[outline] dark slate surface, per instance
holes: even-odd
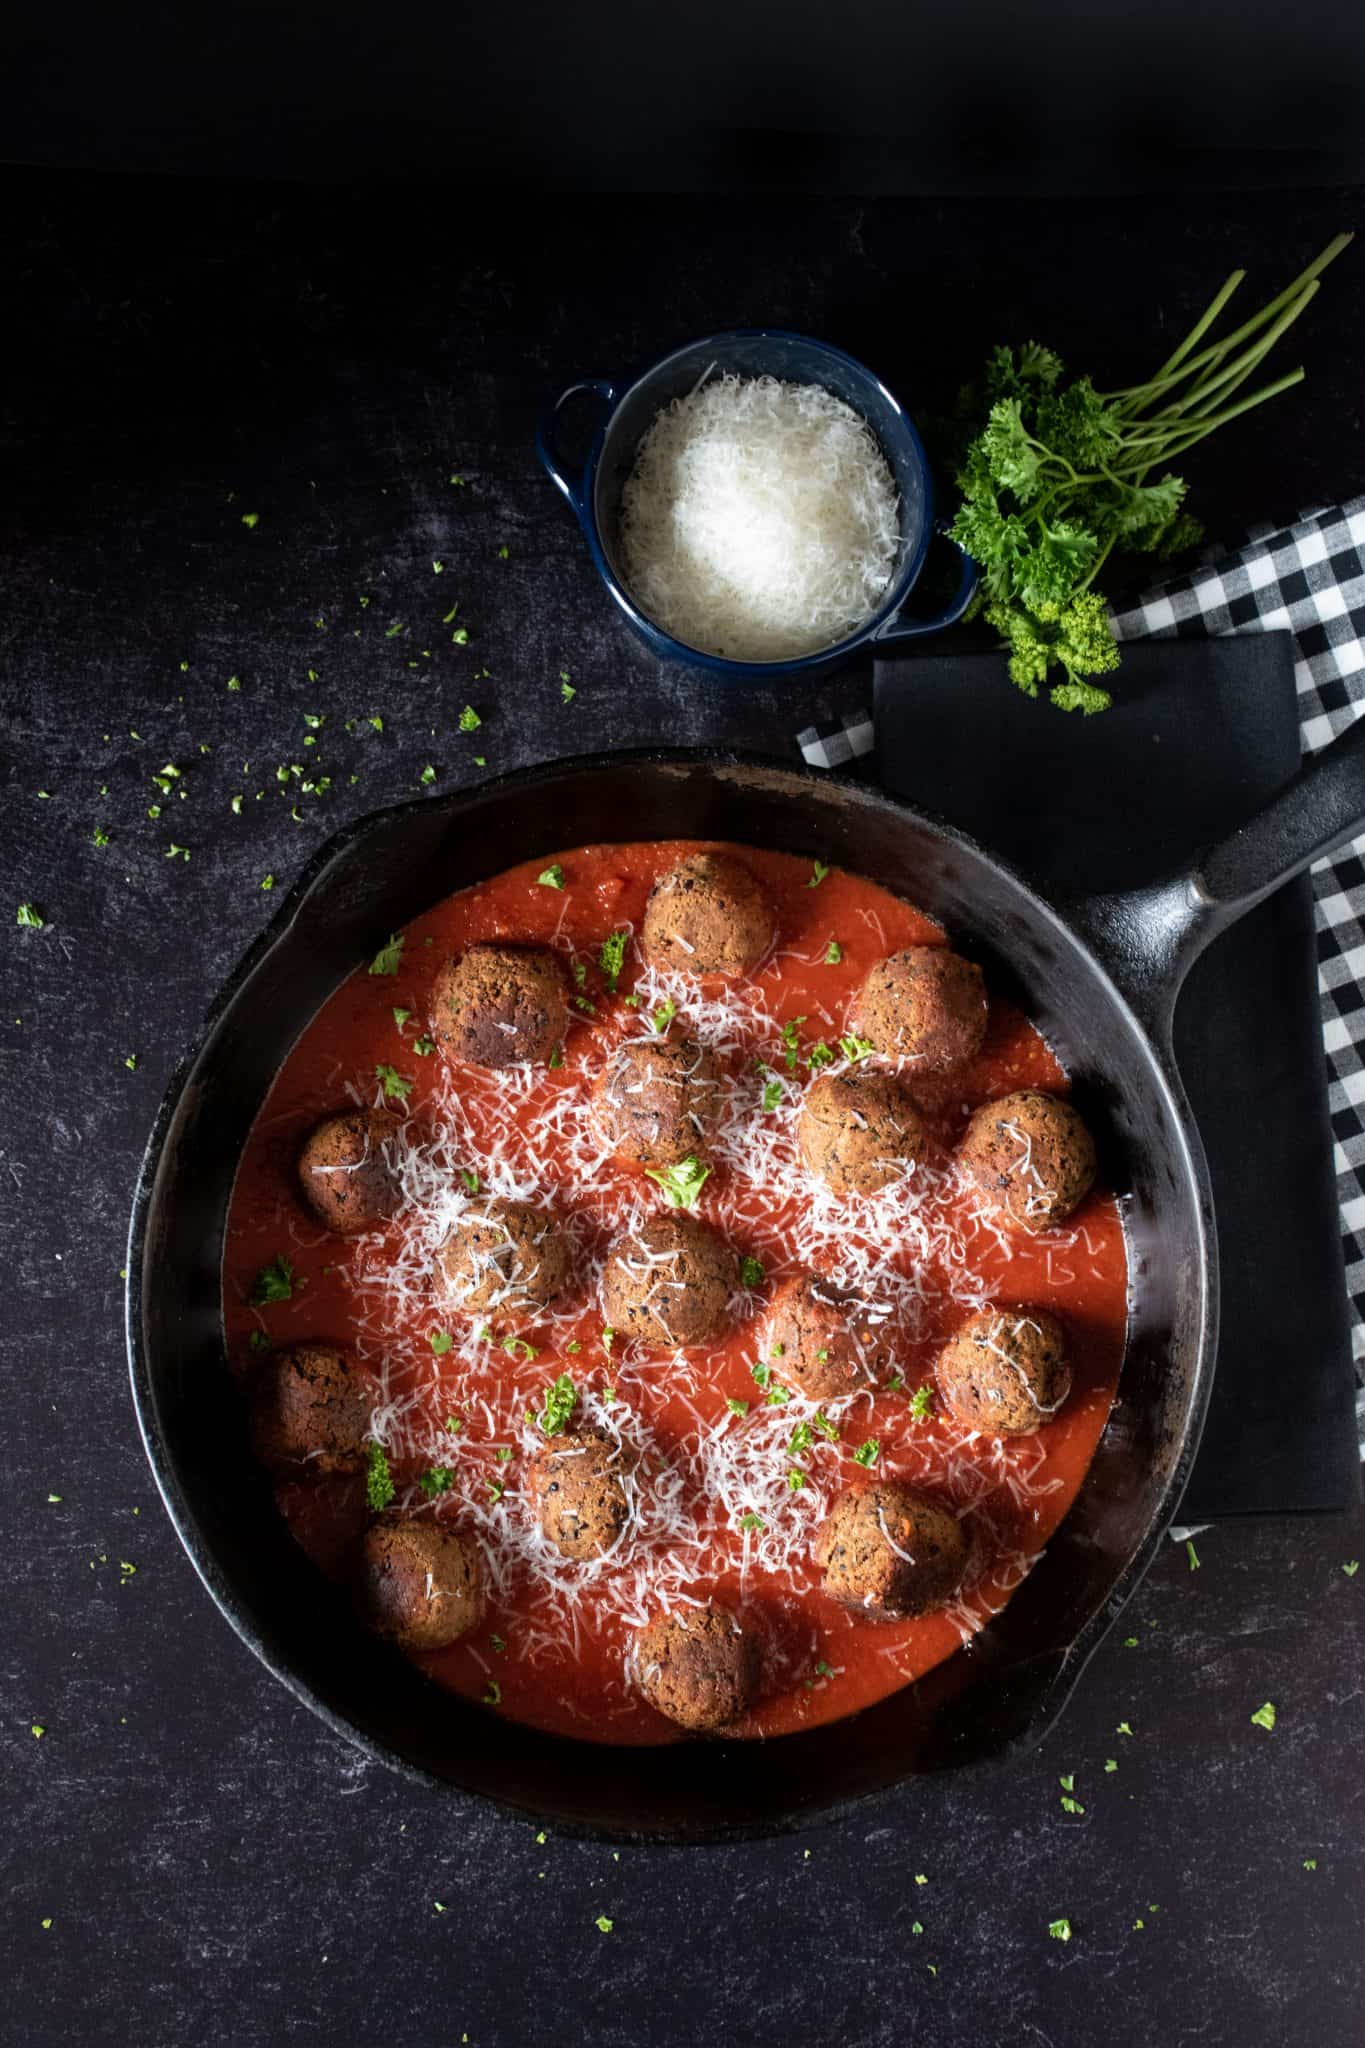
[[[444,193],[321,196],[7,176],[0,183],[7,247],[3,849],[12,898],[36,901],[50,925],[5,939],[6,1474],[0,1500],[6,1591],[0,1686],[5,1785],[2,2038],[16,2043],[324,2043],[396,2038],[427,2044],[770,2042],[1045,2042],[1354,2043],[1361,2001],[1361,1579],[1341,1570],[1365,1545],[1359,1521],[1230,1525],[1160,1563],[1059,1728],[1030,1760],[901,1791],[846,1825],[771,1844],[679,1854],[566,1844],[362,1765],[269,1681],[208,1605],[153,1498],[125,1393],[119,1314],[125,1216],[137,1154],[167,1074],[219,981],[263,921],[262,877],[287,877],[344,817],[415,789],[428,761],[441,783],[601,743],[743,737],[764,745],[857,694],[857,678],[735,699],[655,668],[606,617],[572,526],[532,464],[535,407],[557,377],[616,370],[710,324],[776,319],[850,345],[925,404],[941,403],[964,359],[1003,334],[1036,332],[1118,377],[1155,357],[1179,318],[1241,259],[1274,287],[1360,206],[1345,196],[1067,207],[794,202],[541,205],[518,222]],[[1365,267],[1333,275],[1303,346],[1310,389],[1191,468],[1215,528],[1359,489],[1365,460],[1357,378]],[[316,760],[334,787],[292,821],[275,765]],[[458,650],[439,621],[457,598],[472,639]],[[150,776],[170,760],[187,794],[160,798]],[[1084,1815],[1061,1813],[1058,1776],[1073,1773]],[[476,739],[453,729],[465,700],[486,714]],[[328,713],[319,747],[303,748],[305,710]],[[1279,1707],[1273,1734],[1249,1722],[1262,1700]]]

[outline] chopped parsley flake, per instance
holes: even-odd
[[[1275,1728],[1276,1722],[1276,1709],[1273,1703],[1267,1701],[1251,1714],[1250,1718],[1251,1722],[1269,1732]]]
[[[739,1416],[743,1416],[749,1414],[750,1402],[728,1396],[726,1405],[730,1413]]]
[[[138,1062],[136,1054],[130,1054],[125,1059],[125,1067],[130,1071],[136,1071]]]
[[[793,1491],[800,1491],[807,1484],[807,1477],[804,1471],[796,1467],[791,1467],[788,1471],[786,1476],[789,1489]]]
[[[503,1446],[496,1449],[494,1455],[497,1462],[504,1464],[511,1462],[514,1454],[512,1448]]]
[[[812,1419],[812,1427],[829,1440],[838,1441],[840,1434],[839,1425],[820,1410]]]
[[[1189,1564],[1189,1569],[1193,1571],[1200,1568],[1200,1562],[1192,1540],[1186,1540],[1185,1547]]]
[[[1059,1917],[1049,1922],[1048,1931],[1051,1938],[1069,1943],[1072,1937],[1072,1928],[1068,1917]]]
[[[443,1356],[451,1350],[453,1342],[451,1333],[441,1330],[435,1330],[430,1333],[429,1338],[430,1347],[434,1356]]]
[[[251,1305],[259,1307],[292,1299],[294,1291],[294,1268],[288,1259],[282,1254],[259,1269],[250,1298]]]
[[[385,637],[392,638],[402,635],[406,630],[405,622],[392,622],[386,630]]]
[[[501,1340],[501,1348],[511,1357],[519,1356],[527,1360],[533,1360],[539,1355],[536,1347],[527,1340],[516,1335],[510,1335]]]
[[[395,1489],[387,1457],[383,1448],[378,1442],[372,1442],[367,1446],[366,1497],[368,1506],[375,1512],[381,1512],[389,1506],[395,1497]]]
[[[1126,1737],[1131,1737],[1133,1733],[1130,1724],[1126,1721],[1117,1724],[1115,1732]]]
[[[653,1014],[650,1020],[653,1030],[659,1034],[664,1033],[677,1013],[677,1003],[672,997],[668,997]]]
[[[99,849],[110,844],[109,832],[101,825],[95,825],[92,834],[92,844]]]
[[[857,1036],[852,1033],[840,1038],[839,1044],[846,1060],[852,1063],[856,1063],[868,1057],[875,1049],[872,1041]]]
[[[833,1062],[835,1055],[827,1043],[821,1039],[813,1045],[807,1057],[810,1070],[815,1071]]]
[[[394,1006],[391,1011],[395,1024],[400,1031],[413,1013],[409,1008]]]
[[[812,1442],[812,1429],[808,1422],[798,1422],[794,1427],[788,1445],[789,1455],[798,1456],[809,1450]]]
[[[470,1195],[475,1195],[479,1192],[480,1182],[479,1176],[476,1170],[471,1168],[459,1168],[460,1177]]]
[[[595,1923],[600,1932],[607,1934],[613,1931],[615,1921],[604,1915],[599,1915]],[[508,549],[504,548],[499,552],[505,557]]]
[[[189,849],[171,842],[166,851],[165,858],[174,860],[180,858],[187,862],[191,859]]]
[[[615,991],[624,965],[630,934],[624,930],[618,930],[609,935],[602,943],[599,952],[599,964],[610,991]]]
[[[743,1532],[752,1533],[762,1531],[765,1525],[762,1519],[757,1513],[750,1511],[741,1516],[739,1527]]]
[[[825,964],[841,964],[843,957],[843,948],[836,939],[830,939],[824,957]]]
[[[1352,1579],[1357,1573],[1359,1569],[1359,1560],[1352,1560],[1342,1564],[1341,1569],[1343,1574]]]
[[[403,1076],[390,1065],[379,1064],[374,1067],[375,1076],[382,1082],[386,1099],[405,1100],[410,1094],[414,1084],[411,1079]]]
[[[577,693],[575,689],[568,680],[567,675],[561,673],[560,684],[560,690],[562,701],[566,705],[572,702]]]
[[[250,1348],[255,1351],[268,1351],[271,1347],[269,1338],[263,1330],[258,1327],[252,1330],[248,1340]]]
[[[399,970],[399,966],[405,943],[405,935],[397,934],[391,936],[387,944],[379,950],[370,963],[368,973],[372,976],[396,976]]]
[[[798,1061],[799,1048],[798,1027],[807,1020],[803,1015],[790,1020],[784,1025],[781,1035],[783,1045],[785,1049],[785,1062],[789,1071],[795,1071]]]
[[[249,529],[254,530],[259,523],[259,514],[255,512],[241,515],[241,523]]]
[[[817,859],[812,862],[812,875],[807,884],[807,888],[814,888],[819,886],[830,872],[830,867]]]
[[[1302,1866],[1305,1871],[1316,1871],[1318,1867],[1318,1863],[1316,1858],[1304,1858]]]
[[[230,802],[230,807],[234,815],[241,816],[242,805],[243,799],[240,793],[233,796]]]
[[[1060,1801],[1063,1811],[1069,1814],[1080,1815],[1085,1814],[1085,1807],[1071,1795],[1063,1794]]]
[[[567,1428],[579,1399],[573,1377],[567,1372],[560,1375],[545,1388],[542,1408],[538,1419],[541,1430],[547,1436],[559,1435]]]
[[[479,729],[483,722],[481,717],[471,705],[466,704],[461,711],[458,722],[458,729],[463,732],[472,732]]]
[[[762,1285],[765,1277],[765,1269],[762,1261],[751,1255],[747,1255],[740,1260],[740,1284],[747,1289],[752,1289]]]
[[[540,872],[537,878],[538,885],[562,892],[565,887],[565,874],[561,864],[555,863]]]
[[[765,1084],[762,1097],[762,1108],[765,1113],[770,1113],[776,1109],[782,1100],[784,1092],[783,1082],[774,1077]]]
[[[871,1467],[877,1460],[880,1453],[880,1440],[873,1437],[865,1440],[852,1454],[853,1462],[863,1467]]]
[[[454,1482],[454,1475],[450,1468],[443,1466],[433,1466],[420,1476],[418,1483],[421,1490],[428,1499],[434,1498],[450,1490]]]
[[[690,1209],[695,1207],[712,1169],[702,1165],[695,1155],[690,1155],[684,1161],[664,1169],[646,1169],[647,1176],[659,1185],[669,1206]]]
[[[275,879],[273,873],[268,873],[262,880],[260,886],[262,890],[268,892],[272,890],[275,885]]]
[[[909,1402],[909,1412],[914,1420],[921,1421],[929,1419],[932,1413],[935,1392],[931,1383],[925,1382],[918,1387]]]
[[[426,1057],[432,1055],[435,1051],[435,1042],[427,1035],[423,1034],[413,1041],[413,1051],[419,1056]]]
[[[430,786],[437,780],[437,772],[433,764],[427,764],[422,770],[418,778],[420,786]]]
[[[552,1050],[548,1064],[551,1069],[562,1068],[564,1061],[563,1046],[556,1044]]]
[[[1104,1770],[1106,1774],[1116,1773],[1119,1767],[1116,1759],[1109,1758],[1104,1761]]]
[[[502,1692],[500,1683],[496,1680],[490,1680],[482,1696],[483,1703],[495,1706],[501,1702]]]
[[[761,1362],[751,1365],[751,1375],[755,1382],[761,1389],[765,1390],[770,1386],[772,1379],[772,1367]]]

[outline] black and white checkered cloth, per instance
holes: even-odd
[[[1307,513],[1287,528],[1255,530],[1238,549],[1213,555],[1187,574],[1169,580],[1112,619],[1118,638],[1288,630],[1297,642],[1296,674],[1304,752],[1313,753],[1351,723],[1365,704],[1365,497],[1342,506]],[[1353,1308],[1353,1342],[1365,1454],[1365,838],[1313,869],[1320,988],[1347,1280]],[[865,708],[797,735],[808,764],[838,768],[874,750],[875,738],[870,711]]]

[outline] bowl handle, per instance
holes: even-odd
[[[927,619],[906,618],[900,610],[872,635],[872,640],[878,645],[889,646],[919,638],[950,626],[962,618],[975,595],[978,581],[976,565],[960,544],[951,539],[946,524],[941,523],[935,527],[933,538],[948,540],[961,556],[961,573],[958,588],[948,606],[940,613]]]
[[[565,404],[581,393],[593,393],[606,409],[615,404],[618,394],[617,386],[609,380],[588,378],[576,381],[562,390],[539,421],[536,436],[536,446],[538,457],[547,474],[564,496],[582,525],[586,526],[586,503],[584,495],[562,468],[556,445],[559,416]]]

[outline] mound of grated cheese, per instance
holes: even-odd
[[[899,553],[898,499],[892,473],[874,435],[854,409],[819,386],[725,374],[702,384],[661,411],[644,437],[622,499],[621,541],[627,585],[644,611],[674,637],[703,651],[747,661],[770,661],[812,654],[846,637],[873,613],[889,585]]]

